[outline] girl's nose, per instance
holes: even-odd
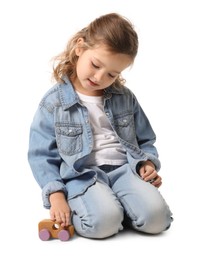
[[[94,79],[97,81],[95,82],[99,82],[103,79],[104,75],[103,71],[98,70],[95,74],[94,77]]]

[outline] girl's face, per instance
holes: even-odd
[[[128,55],[117,53],[113,53],[107,50],[106,45],[101,45],[93,49],[86,50],[80,47],[76,47],[76,55],[78,56],[78,60],[76,66],[76,70],[77,76],[73,83],[75,89],[81,93],[87,95],[95,96],[102,95],[104,89],[110,86],[117,78],[122,71],[128,67],[129,67],[132,61]]]

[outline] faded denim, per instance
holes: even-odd
[[[29,141],[28,160],[34,176],[36,180],[42,189],[43,206],[50,209],[49,195],[56,191],[63,191],[69,200],[85,193],[88,188],[95,184],[98,178],[96,170],[84,168],[86,158],[90,154],[93,144],[93,138],[87,109],[81,103],[69,80],[65,78],[65,83],[58,83],[54,86],[44,95],[34,116],[30,131]],[[119,141],[126,150],[129,167],[134,174],[139,164],[139,163],[150,159],[155,165],[157,170],[161,169],[157,151],[154,145],[156,138],[155,134],[145,114],[133,93],[126,87],[118,88],[111,86],[104,90],[104,110],[109,120],[111,125],[117,136]]]
[[[167,204],[157,188],[149,183],[142,180],[138,174],[133,172],[128,163],[119,167],[114,168],[113,166],[91,167],[97,174],[97,182],[93,185],[83,194],[69,200],[69,204],[73,212],[72,219],[76,232],[82,236],[93,238],[103,238],[111,236],[123,229],[122,223],[138,231],[153,234],[161,233],[169,228],[172,221],[171,213]]]

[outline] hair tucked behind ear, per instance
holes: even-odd
[[[80,31],[75,34],[70,40],[67,45],[65,50],[59,55],[55,59],[53,71],[53,75],[56,81],[63,81],[63,78],[66,76],[71,79],[76,77],[76,64],[78,58],[75,53],[75,49],[79,38],[84,38],[84,48],[87,49],[93,48],[99,44],[104,44],[107,46],[108,50],[114,53],[120,53],[124,54],[129,55],[133,63],[137,54],[138,48],[138,37],[136,32],[133,26],[129,20],[122,16],[116,13],[111,13],[99,17],[92,22],[86,27]],[[116,79],[116,83],[124,84],[124,80],[120,77]]]

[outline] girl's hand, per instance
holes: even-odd
[[[161,186],[162,182],[162,178],[160,177],[155,169],[155,168],[154,164],[150,161],[147,161],[143,163],[139,170],[139,174],[142,178],[144,181],[149,182],[157,188]]]
[[[50,218],[53,220],[58,222],[62,227],[66,226],[71,225],[70,217],[70,213],[71,211],[69,206],[66,200],[65,196],[63,192],[57,192],[50,194],[50,201],[51,205],[50,212]]]

